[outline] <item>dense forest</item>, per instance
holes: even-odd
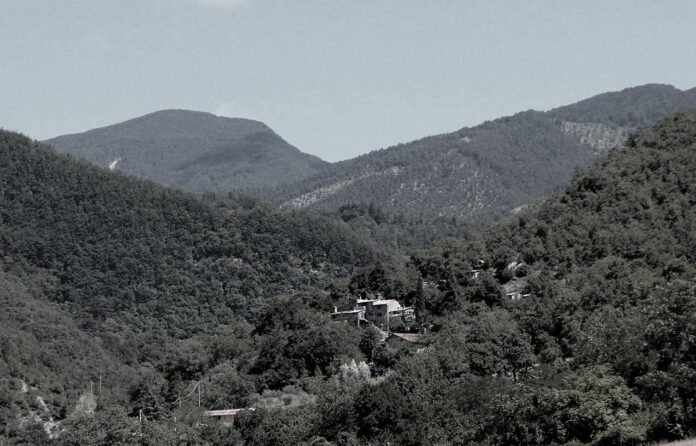
[[[344,222],[346,229],[357,237],[370,245],[382,259],[390,259],[407,258],[410,253],[431,246],[437,241],[447,238],[469,239],[483,227],[470,221],[449,217],[442,217],[418,219],[398,214],[391,214],[384,211],[374,203],[358,202],[360,203],[348,203],[341,206],[335,211],[316,211],[319,215],[324,215]]]
[[[373,203],[387,212],[419,220],[441,217],[454,217],[459,220],[488,223],[509,215],[513,210],[561,190],[568,182],[576,169],[586,167],[614,147],[622,145],[627,135],[638,127],[654,123],[658,118],[696,105],[696,89],[681,91],[671,86],[652,84],[604,94],[546,112],[528,111],[445,134],[433,136],[369,153],[356,158],[336,163],[309,178],[278,187],[248,189],[247,193],[288,208],[315,208],[335,211],[344,204],[363,201]]]
[[[629,445],[696,435],[696,268],[696,190],[696,112],[684,112],[631,135],[626,145],[574,177],[565,190],[465,241],[449,239],[412,255],[404,262],[387,262],[332,220],[301,213],[285,214],[241,198],[211,196],[201,200],[138,180],[102,171],[54,153],[16,134],[2,132],[2,300],[7,309],[0,336],[3,390],[0,396],[0,438],[7,444],[103,445],[236,444],[244,445],[335,444]],[[422,334],[417,343],[382,341],[373,330],[329,322],[328,311],[358,295],[380,294],[415,306]],[[202,409],[256,407],[238,415],[233,428],[202,418]],[[343,221],[383,218],[375,206],[357,205],[342,209]],[[57,438],[49,439],[45,432],[46,421],[60,421]],[[87,387],[101,376],[104,381],[101,391]]]
[[[14,424],[9,422],[21,407],[31,409],[39,395],[46,406],[30,410],[58,420],[70,414],[89,380],[103,374],[116,394],[141,364],[155,364],[163,359],[171,342],[214,330],[219,326],[260,325],[272,297],[309,300],[313,291],[324,287],[332,280],[379,259],[374,250],[329,216],[280,212],[251,199],[210,195],[200,198],[100,168],[57,153],[16,133],[0,132],[0,297],[3,303],[0,362],[3,384],[1,439]],[[18,407],[13,398],[17,390],[28,390]]]

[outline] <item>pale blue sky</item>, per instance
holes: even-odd
[[[164,108],[182,108],[261,120],[301,150],[334,161],[431,134],[442,133],[527,109],[545,110],[604,92],[651,82],[672,84],[681,89],[696,87],[696,1],[570,1],[342,0],[0,0],[0,126],[40,139],[111,124]]]

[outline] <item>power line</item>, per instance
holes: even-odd
[[[200,389],[201,385],[201,381],[198,381],[190,392],[186,396],[177,398],[174,402],[175,403],[179,402],[180,407],[181,405],[181,400],[190,397],[198,388],[198,405],[200,408],[200,403],[201,393]]]

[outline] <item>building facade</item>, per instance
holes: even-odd
[[[415,310],[411,307],[403,307],[397,300],[391,299],[379,299],[357,299],[354,303],[346,305],[340,308],[334,308],[331,318],[333,322],[347,321],[355,324],[359,326],[363,323],[369,323],[383,330],[388,330],[390,324],[402,322],[410,321],[415,319]]]

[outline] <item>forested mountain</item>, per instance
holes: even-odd
[[[78,134],[61,136],[45,141],[59,152],[71,154],[103,167],[113,167],[114,171],[131,174],[166,185],[197,193],[233,191],[253,187],[281,185],[303,179],[326,169],[330,164],[308,155],[289,145],[264,124],[256,121],[218,117],[207,113],[178,110],[164,110],[118,124]],[[349,231],[383,255],[403,255],[415,249],[423,248],[433,241],[446,236],[466,237],[473,232],[473,226],[469,222],[453,220],[449,218],[424,220],[408,216],[384,212],[372,205],[368,214],[368,204],[359,200],[354,203],[344,203],[340,208],[324,214],[321,218],[342,220],[347,225],[335,224]]]
[[[300,385],[309,395],[304,403],[282,409],[265,409],[241,416],[231,434],[240,445],[278,444],[523,445],[633,445],[696,435],[696,236],[696,110],[663,119],[655,128],[643,130],[584,173],[578,173],[563,192],[487,230],[471,242],[448,241],[415,255],[406,265],[375,264],[356,273],[349,281],[334,284],[326,307],[344,302],[352,295],[381,293],[417,307],[418,322],[429,330],[415,346],[371,342],[370,330],[362,332],[359,351],[343,356],[344,365],[323,372],[331,378],[302,377],[270,384],[276,387],[291,383],[282,394],[290,400]],[[264,346],[270,350],[286,352],[285,361],[263,362],[266,368],[249,369],[248,377],[288,375],[298,351]],[[268,336],[284,340],[284,330],[296,331],[298,318],[276,315]],[[344,340],[346,351],[355,347]],[[359,361],[372,360],[369,368]]]
[[[263,123],[254,120],[220,117],[207,113],[182,110],[163,110],[117,124],[77,134],[60,136],[45,141],[61,153],[69,153],[98,165],[152,180],[162,184],[193,192],[223,192],[245,187],[273,186],[302,179],[322,171],[329,164],[312,155],[305,154],[286,142]]]
[[[70,153],[104,167],[110,167],[167,185],[198,193],[236,190],[282,207],[321,209],[340,214],[340,208],[368,203],[410,223],[412,232],[422,231],[414,222],[426,227],[433,218],[454,217],[458,222],[484,224],[508,215],[512,211],[559,190],[567,183],[576,169],[585,167],[612,148],[621,145],[630,132],[669,113],[696,106],[696,89],[681,91],[671,86],[652,84],[596,96],[580,102],[546,112],[527,111],[446,134],[433,136],[371,153],[331,165],[290,146],[264,124],[251,120],[223,118],[206,113],[177,110],[165,110],[118,124],[74,135],[65,135],[45,141],[61,152]]]
[[[626,445],[696,435],[696,238],[696,110],[665,118],[653,129],[646,129],[630,138],[627,144],[573,179],[564,192],[486,231],[470,243],[450,241],[416,255],[402,269],[377,265],[354,276],[349,287],[356,292],[380,292],[402,297],[417,308],[420,322],[432,325],[432,332],[421,353],[394,360],[387,352],[377,356],[376,363],[388,364],[396,370],[377,386],[365,385],[352,401],[355,418],[343,426],[376,443],[530,445],[563,444]]]
[[[55,429],[55,423],[71,415],[77,416],[94,410],[95,400],[89,396],[90,380],[94,380],[97,386],[100,373],[107,379],[105,389],[121,386],[134,376],[133,370],[104,348],[103,342],[78,326],[71,314],[49,299],[56,280],[41,271],[15,265],[9,266],[0,258],[0,368],[0,441],[11,438],[19,429],[26,444],[33,444],[33,437],[41,441],[44,422],[47,429]],[[104,391],[102,402],[114,396]]]
[[[451,217],[442,217],[422,219],[387,213],[373,203],[349,203],[341,206],[335,211],[316,211],[331,218],[336,218],[345,223],[345,227],[357,237],[371,245],[381,258],[390,258],[394,260],[401,258],[406,258],[413,252],[430,247],[434,243],[445,238],[469,239],[482,228],[482,225]]]
[[[19,134],[0,131],[0,298],[3,312],[0,316],[0,440],[13,437],[19,428],[39,419],[59,419],[84,412],[76,408],[77,397],[86,393],[89,380],[102,375],[114,400],[122,399],[139,366],[161,361],[171,341],[214,331],[218,326],[245,327],[262,321],[272,298],[282,296],[308,300],[315,289],[325,287],[332,279],[347,275],[355,267],[377,261],[374,251],[333,219],[323,216],[281,212],[250,199],[206,195],[203,199],[149,182],[98,168],[34,142]]]
[[[443,135],[434,136],[371,153],[336,164],[312,177],[284,187],[247,192],[279,205],[290,208],[311,208],[335,210],[345,204],[362,201],[373,203],[388,212],[419,219],[441,216],[488,222],[509,214],[514,209],[561,189],[570,179],[575,169],[587,166],[612,147],[621,145],[630,131],[639,126],[655,122],[658,117],[689,107],[696,107],[696,88],[684,92],[667,85],[647,85],[612,93],[606,93],[572,105],[545,112],[528,111]]]
[[[2,225],[3,283],[9,287],[10,330],[4,330],[3,352],[17,337],[34,355],[5,354],[0,414],[8,421],[0,435],[7,444],[109,445],[118,444],[284,445],[288,444],[515,445],[632,445],[696,435],[696,181],[696,110],[674,115],[631,136],[626,144],[572,179],[566,190],[486,230],[470,241],[448,240],[414,255],[404,264],[376,262],[302,299],[281,296],[265,301],[243,321],[226,309],[236,307],[236,279],[231,279],[224,225],[215,221],[256,214],[219,200],[202,201],[146,183],[100,171],[68,158],[61,158],[17,135],[3,133],[3,166],[22,166],[36,180],[7,182],[9,168],[4,168]],[[62,434],[51,441],[29,419],[37,410],[35,395],[50,394],[54,382],[43,384],[44,373],[61,381],[51,400],[60,408],[64,389],[87,373],[68,378],[53,370],[80,371],[86,361],[95,361],[94,374],[115,359],[126,361],[110,366],[123,382],[97,400],[95,413],[54,409]],[[418,318],[413,327],[427,330],[414,344],[395,338],[382,342],[374,330],[330,322],[327,313],[356,296],[378,294],[415,306]],[[38,187],[64,181],[93,191],[93,195],[64,196],[67,210],[87,209],[98,225],[85,227],[85,240],[103,240],[98,259],[56,209],[40,199],[56,187]],[[55,337],[65,341],[65,351],[41,353],[45,336],[30,322],[55,323],[76,314],[78,325],[66,319]],[[240,413],[230,428],[202,419],[202,410],[252,406],[257,410]],[[135,189],[143,204],[134,215],[103,197]],[[160,212],[167,216],[157,232],[176,249],[146,241]],[[118,287],[111,289],[75,281],[89,274]],[[293,279],[292,268],[267,282],[271,289]],[[100,215],[114,205],[121,234]],[[268,252],[240,233],[236,243],[250,243],[249,252]],[[41,231],[60,230],[64,238],[51,244]],[[73,174],[63,179],[51,168],[56,162]],[[114,263],[114,238],[127,240]],[[335,261],[348,261],[357,251],[342,251]],[[203,291],[192,297],[185,285],[190,281]],[[112,339],[126,333],[135,341],[119,343]],[[43,218],[54,221],[51,229],[34,223]],[[95,303],[104,301],[110,313],[100,314]],[[353,208],[342,211],[348,216],[365,211]],[[166,214],[173,200],[179,214]],[[91,343],[79,333],[98,334]],[[195,389],[200,389],[201,409],[196,402]],[[107,303],[128,302],[126,309]],[[20,227],[13,215],[28,223]]]
[[[677,109],[693,108],[696,97],[696,89],[681,91],[669,85],[650,84],[643,86],[625,89],[619,92],[604,93],[568,106],[560,107],[550,111],[551,115],[564,121],[582,123],[596,123],[600,122],[606,125],[621,127],[632,127],[650,125],[668,114],[672,113]]]

